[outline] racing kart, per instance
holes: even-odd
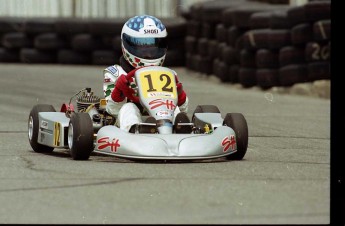
[[[68,149],[73,160],[88,160],[92,152],[130,159],[175,160],[193,160],[219,158],[224,157],[229,160],[242,160],[246,153],[248,144],[248,125],[242,113],[227,113],[223,118],[217,106],[213,105],[198,105],[195,109],[190,120],[186,113],[180,112],[177,103],[177,93],[174,74],[170,68],[156,66],[140,68],[132,75],[137,85],[137,95],[141,104],[148,114],[142,116],[142,122],[135,124],[129,132],[123,130],[116,126],[116,119],[105,111],[106,100],[94,95],[90,88],[84,88],[72,96],[68,103],[63,103],[58,113],[52,105],[40,104],[33,106],[28,119],[28,136],[31,147],[36,152],[51,152],[56,148]],[[72,99],[76,99],[77,110],[72,103]]]

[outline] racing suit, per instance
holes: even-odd
[[[132,67],[122,56],[120,59],[120,65],[115,64],[104,69],[103,74],[104,78],[103,87],[104,94],[107,101],[106,109],[107,113],[108,113],[116,118],[116,122],[115,125],[119,127],[119,128],[128,132],[132,126],[141,122],[142,122],[141,116],[143,113],[143,107],[140,105],[139,100],[136,96],[137,91],[135,82],[132,76],[127,77],[127,73],[134,73],[136,68]],[[188,98],[184,90],[183,91],[182,83],[179,82],[176,72],[174,71],[176,81],[178,96],[178,101],[179,111],[187,113],[188,109]]]

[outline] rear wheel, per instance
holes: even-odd
[[[248,128],[247,123],[244,117],[241,113],[227,113],[224,119],[223,124],[223,125],[227,126],[231,128],[235,131],[237,148],[237,152],[233,154],[228,155],[226,158],[229,160],[239,160],[243,159],[244,155],[246,154],[248,143]]]
[[[70,151],[71,157],[75,160],[87,160],[90,156],[91,152],[92,152],[94,147],[93,138],[94,134],[92,121],[88,113],[76,113],[72,114],[68,130],[68,144]]]
[[[56,111],[52,105],[40,104],[39,105],[35,105],[32,109],[29,116],[28,123],[28,136],[30,144],[34,151],[40,153],[48,153],[53,151],[55,147],[51,147],[44,145],[43,145],[37,142],[38,141],[39,125],[39,119],[38,114],[41,112],[56,112]]]

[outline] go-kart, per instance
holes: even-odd
[[[94,95],[90,88],[84,88],[71,97],[68,103],[62,104],[60,112],[56,112],[52,105],[44,104],[35,105],[31,110],[28,121],[28,136],[30,144],[35,152],[51,152],[56,148],[69,149],[71,157],[75,160],[88,160],[92,152],[130,159],[177,160],[193,160],[219,158],[224,157],[229,160],[241,160],[246,153],[248,144],[248,129],[246,120],[241,113],[227,113],[223,118],[217,106],[213,105],[198,105],[194,111],[190,120],[186,113],[180,112],[177,103],[177,93],[174,74],[170,68],[155,66],[140,68],[132,75],[137,85],[139,101],[148,114],[142,116],[142,122],[133,126],[130,132],[122,130],[115,125],[116,119],[105,111],[106,100]],[[77,108],[71,103],[75,97]]]

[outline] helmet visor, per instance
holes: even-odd
[[[141,38],[133,37],[124,33],[122,37],[123,44],[125,49],[135,56],[145,59],[157,59],[162,57],[166,54],[167,48],[166,39],[165,37],[161,38],[147,37],[149,38]]]

